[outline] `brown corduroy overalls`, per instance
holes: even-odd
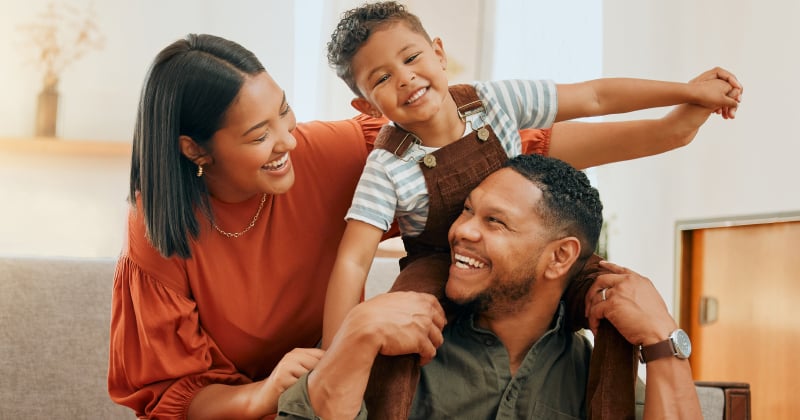
[[[420,163],[429,195],[428,216],[424,230],[418,237],[402,237],[407,255],[400,260],[401,271],[390,291],[414,291],[431,293],[441,301],[450,319],[455,308],[443,295],[450,264],[448,230],[462,210],[466,196],[490,174],[501,167],[509,157],[490,126],[486,124],[482,127],[474,127],[466,136],[425,156]],[[628,410],[618,408],[630,406],[630,416],[634,413],[633,383],[626,372],[636,368],[636,359],[631,346],[622,338],[623,343],[631,348],[631,357],[627,356],[627,347],[619,343],[620,335],[611,327],[611,333],[604,333],[608,327],[604,321],[595,341],[587,395],[590,417],[594,412],[595,418],[627,418]],[[365,400],[370,420],[407,420],[419,377],[419,360],[417,355],[395,356],[390,357],[378,355],[372,369],[365,395]],[[575,330],[588,326],[583,314],[585,305],[584,297],[599,271],[594,257],[569,285],[564,297],[569,312],[568,323]],[[388,125],[383,127],[375,142],[375,148],[385,149],[400,157],[417,140],[412,134],[398,127]],[[449,88],[458,108],[459,116],[465,121],[468,116],[485,110],[472,85],[454,85]],[[608,345],[598,341],[607,341],[612,337],[615,332],[614,343],[623,350],[623,363],[615,361],[611,369],[601,367],[598,350],[602,351],[604,364],[609,362],[605,349]],[[617,389],[613,392],[595,392],[592,387],[626,385],[628,381],[631,389],[629,397],[624,390]],[[609,384],[610,377],[619,378],[623,379]],[[602,371],[604,378],[592,378]],[[604,401],[596,401],[595,393],[602,397]],[[609,404],[607,398],[616,399]]]

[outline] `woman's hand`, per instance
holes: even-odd
[[[262,385],[259,390],[259,395],[253,403],[259,403],[266,404],[266,411],[256,410],[254,412],[260,412],[273,413],[277,412],[278,399],[283,392],[295,383],[302,376],[307,372],[314,368],[326,351],[316,348],[296,348],[283,356],[271,373],[269,377],[262,381]]]
[[[316,366],[326,351],[320,349],[310,348],[297,348],[284,355],[273,370],[269,377],[259,382],[253,382],[242,385],[210,384],[201,389],[192,399],[187,417],[191,419],[241,418],[261,418],[277,412],[279,397],[288,387],[295,383],[304,374]]]

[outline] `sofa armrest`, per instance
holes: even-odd
[[[751,420],[750,391],[749,383],[733,382],[696,381],[695,385],[697,389],[703,411],[704,418],[718,418],[726,420]],[[719,412],[721,406],[721,417]]]

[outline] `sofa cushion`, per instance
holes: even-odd
[[[0,257],[0,362],[0,412],[3,418],[68,418],[72,419],[123,418],[135,418],[133,411],[112,403],[107,392],[108,350],[111,294],[115,264],[114,259],[85,259]]]

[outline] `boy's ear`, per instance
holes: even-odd
[[[364,97],[358,97],[351,100],[351,106],[361,113],[369,115],[376,118],[381,116],[382,114],[378,109],[372,106]]]
[[[435,53],[439,59],[441,65],[443,70],[447,70],[447,58],[446,53],[444,49],[442,40],[439,37],[433,38],[432,45]]]
[[[179,135],[179,142],[181,153],[191,161],[198,165],[204,165],[210,163],[210,159],[208,154],[203,147],[199,146],[191,137],[184,135]]]

